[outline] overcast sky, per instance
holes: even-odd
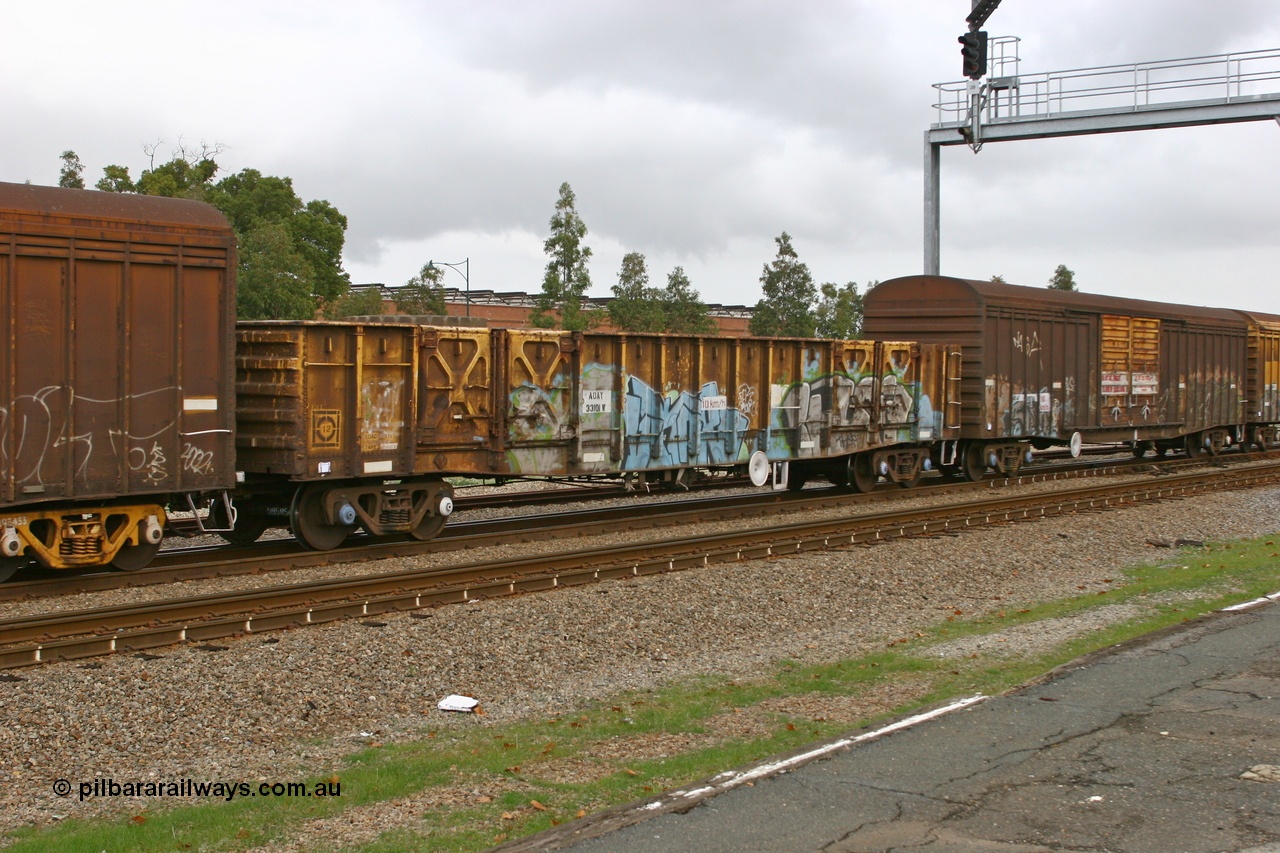
[[[349,218],[345,262],[354,282],[402,283],[428,261],[470,261],[472,289],[538,291],[546,261],[542,248],[560,183],[571,183],[588,230],[594,295],[608,295],[624,252],[644,252],[656,285],[681,264],[706,301],[752,305],[760,298],[759,276],[784,230],[818,282],[865,283],[922,271],[923,134],[935,119],[933,84],[961,78],[958,43],[971,0],[700,2],[476,2],[179,2],[10,0],[4,14],[5,49],[0,52],[0,180],[56,184],[61,151],[75,149],[92,185],[106,164],[130,165],[134,177],[148,164],[142,146],[158,143],[163,160],[182,143],[226,145],[219,161],[227,174],[248,167],[291,178],[303,199],[326,198]],[[1081,138],[946,148],[942,158],[942,272],[1043,287],[1059,263],[1072,268],[1083,291],[1280,313],[1280,126],[1272,121]],[[1280,3],[1265,0],[1005,0],[985,26],[992,36],[1018,36],[1023,74],[1280,47]]]

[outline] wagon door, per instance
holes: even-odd
[[[909,342],[876,342],[877,371],[879,382],[879,397],[881,440],[886,443],[908,442],[913,440],[919,418],[918,403],[920,388],[919,346]]]
[[[488,453],[492,430],[492,392],[493,358],[489,329],[459,328],[455,329],[425,328],[421,330],[419,361],[417,431],[418,472],[486,472],[490,467]]]
[[[730,464],[748,459],[750,452],[747,443],[750,419],[730,403],[738,388],[737,367],[732,341],[718,338],[699,338],[694,341],[698,391],[698,410],[695,453],[696,464],[713,466]]]
[[[833,383],[832,420],[829,443],[829,454],[836,455],[853,452],[866,448],[870,443],[870,432],[873,422],[878,422],[879,399],[876,345],[874,341],[851,340],[839,343],[832,378]]]
[[[618,471],[621,459],[622,435],[622,414],[620,410],[621,356],[625,348],[625,338],[609,335],[586,335],[578,346],[579,402],[579,433],[577,451],[578,468],[585,473],[605,473]]]
[[[1102,421],[1104,426],[1151,425],[1166,422],[1161,403],[1160,321],[1156,319],[1116,315],[1102,315],[1101,372]]]
[[[415,410],[414,355],[415,331],[412,327],[367,325],[358,333],[356,342],[360,350],[358,360],[358,398],[356,410],[359,424],[360,474],[402,474],[413,470],[412,414]]]
[[[572,384],[574,341],[569,333],[526,330],[509,330],[504,364],[505,376],[502,385],[507,397],[505,406],[507,466],[511,473],[532,476],[559,476],[570,472],[571,457],[577,432],[577,420],[574,413]]]

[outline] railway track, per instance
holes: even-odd
[[[363,536],[352,536],[346,545],[325,553],[301,550],[292,538],[263,541],[249,546],[207,545],[171,549],[160,554],[150,567],[131,573],[109,571],[86,574],[59,573],[0,585],[0,601],[14,601],[214,578],[463,550],[519,541],[537,541],[690,522],[733,518],[756,518],[782,510],[819,509],[873,500],[905,499],[924,494],[957,493],[1052,480],[1131,473],[1142,464],[1150,468],[1155,462],[1127,459],[1102,463],[1086,462],[1028,467],[1018,478],[992,478],[976,483],[929,479],[922,489],[904,490],[887,485],[866,496],[827,486],[798,492],[754,492],[729,496],[692,497],[682,500],[623,505],[586,510],[541,513],[534,519],[524,515],[501,519],[452,521],[437,538],[427,543],[411,539],[374,542]],[[626,492],[596,487],[480,496],[472,507],[525,507],[622,497]],[[1176,459],[1159,462],[1160,471],[1204,464],[1201,460]]]
[[[1036,519],[1072,512],[1095,511],[1135,502],[1176,498],[1218,490],[1252,487],[1280,482],[1280,462],[1273,461],[1255,466],[1173,474],[1146,482],[1086,486],[1033,495],[990,495],[949,506],[819,520],[800,520],[763,528],[627,545],[609,549],[591,548],[535,557],[431,569],[418,569],[229,593],[219,593],[155,602],[0,621],[0,669],[123,652],[133,652],[185,642],[204,642],[240,635],[425,608],[719,564],[851,545],[882,542],[905,536],[952,533],[984,525]]]

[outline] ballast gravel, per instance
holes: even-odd
[[[343,757],[370,744],[414,739],[446,727],[558,716],[621,691],[652,689],[672,680],[704,674],[745,677],[761,674],[783,658],[811,664],[860,654],[959,612],[968,616],[1116,587],[1123,567],[1177,554],[1149,544],[1182,539],[1211,541],[1272,534],[1280,530],[1280,488],[1265,488],[968,531],[961,535],[914,539],[707,568],[318,627],[0,673],[0,829],[42,825],[71,816],[156,810],[189,800],[112,797],[78,799],[79,785],[99,779],[120,782],[290,782],[340,771]],[[1001,634],[1000,649],[982,648],[999,640],[975,637],[938,654],[1012,653],[1129,616],[1125,607],[1094,610],[1089,625],[1051,623]],[[423,812],[393,804],[357,810],[347,819],[327,821],[320,841],[333,845],[368,839]],[[479,698],[486,717],[447,715],[435,709],[439,699],[454,692]],[[73,607],[96,606],[109,600],[76,596]],[[55,794],[57,780],[70,782],[71,796]],[[0,617],[18,614],[20,605],[2,605]],[[208,591],[191,583],[180,594]],[[396,559],[381,570],[405,567]]]

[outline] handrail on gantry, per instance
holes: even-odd
[[[984,85],[988,94],[983,100],[982,123],[1052,118],[1090,112],[1137,111],[1184,102],[1230,103],[1280,93],[1280,48],[1152,62],[1093,67],[1026,75],[1013,75],[989,79]],[[967,124],[970,120],[972,80],[933,84],[938,93],[936,128]]]

